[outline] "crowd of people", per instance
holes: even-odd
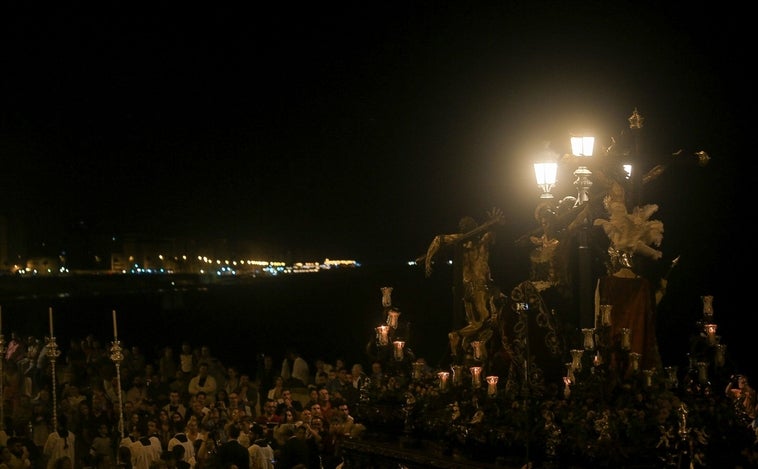
[[[349,366],[338,358],[333,364],[319,358],[310,363],[292,348],[280,362],[271,355],[263,353],[251,362],[225,366],[206,345],[196,346],[184,341],[176,350],[170,346],[161,347],[159,357],[148,358],[138,346],[121,346],[120,360],[112,360],[112,351],[91,335],[73,340],[52,360],[45,340],[12,334],[2,358],[2,396],[0,440],[0,469],[109,469],[115,467],[130,469],[335,469],[342,464],[340,447],[345,438],[358,437],[365,428],[350,413],[368,376],[381,380],[381,363],[372,363],[370,375],[365,374],[361,362]]]

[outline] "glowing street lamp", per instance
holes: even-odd
[[[541,199],[552,199],[554,194],[550,193],[556,182],[557,176],[557,162],[540,162],[538,163],[534,163],[534,168],[537,184],[542,190]]]
[[[591,178],[592,173],[584,164],[580,164],[573,174],[575,178],[574,184],[577,188],[578,192],[577,199],[575,205],[576,207],[585,203],[589,200],[588,192],[592,184]],[[581,161],[592,156],[594,148],[594,137],[590,136],[571,136],[571,142],[572,154]]]

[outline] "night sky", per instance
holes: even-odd
[[[534,227],[533,212],[539,194],[530,165],[547,142],[559,154],[567,153],[570,132],[593,131],[603,146],[624,129],[634,107],[646,118],[645,144],[653,158],[705,150],[714,158],[709,168],[672,170],[651,190],[667,228],[663,247],[667,261],[688,249],[713,259],[720,230],[737,211],[734,161],[747,158],[743,118],[747,63],[735,50],[739,44],[739,15],[645,2],[384,2],[318,6],[195,7],[155,1],[142,9],[129,2],[33,9],[18,1],[3,7],[0,88],[0,184],[5,192],[3,211],[34,226],[29,236],[52,244],[74,226],[98,233],[142,232],[151,235],[243,239],[265,246],[273,256],[292,251],[311,261],[329,257],[370,261],[416,258],[435,234],[454,231],[461,216],[484,217],[487,208],[502,207],[507,219],[503,240]],[[562,180],[555,192],[573,194],[572,180]]]

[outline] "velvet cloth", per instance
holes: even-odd
[[[565,340],[558,313],[547,304],[543,295],[551,293],[547,291],[539,291],[531,281],[525,281],[516,286],[511,292],[510,299],[511,307],[507,312],[501,333],[503,346],[510,359],[510,364],[506,389],[515,389],[527,379],[532,393],[541,394],[548,392],[550,388],[562,384],[562,378],[566,372],[567,354]],[[528,304],[528,310],[518,311],[518,303]]]
[[[647,279],[640,277],[631,277],[605,276],[598,280],[596,292],[596,311],[599,311],[599,305],[604,304],[612,305],[611,318],[611,326],[602,328],[600,316],[596,316],[596,328],[601,341],[605,340],[614,352],[610,366],[615,367],[621,364],[622,355],[620,351],[621,334],[622,327],[630,329],[631,352],[641,353],[640,364],[641,369],[651,369],[662,370],[655,327],[655,319],[654,298],[650,283]]]

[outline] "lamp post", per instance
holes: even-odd
[[[588,231],[591,221],[586,217],[589,212],[579,209],[589,201],[589,191],[592,185],[592,173],[587,164],[594,151],[594,136],[578,136],[574,135],[570,137],[572,161],[578,162],[578,166],[573,173],[575,179],[573,183],[577,190],[577,195],[574,207],[580,214],[581,219],[575,221],[578,227],[577,236],[578,248],[577,267],[578,289],[578,323],[582,328],[594,327],[592,266],[590,247],[588,241]],[[551,191],[557,181],[557,163],[545,158],[544,154],[538,157],[538,162],[534,164],[535,175],[538,185],[543,190],[540,199],[553,199]]]

